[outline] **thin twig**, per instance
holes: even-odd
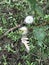
[[[35,26],[42,26],[49,25],[49,22],[43,22],[45,23],[37,24],[35,22]]]
[[[9,29],[8,31],[3,34],[0,38],[1,39],[4,37],[10,32],[16,29],[17,28],[18,28],[22,25],[18,25],[14,27]]]

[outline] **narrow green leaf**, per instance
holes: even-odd
[[[2,16],[2,20],[3,24],[6,24],[7,22],[4,16]]]

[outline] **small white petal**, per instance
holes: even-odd
[[[33,16],[27,16],[24,21],[24,23],[28,24],[32,24],[34,21]]]
[[[29,47],[27,43],[24,44],[26,48],[27,53],[28,51],[29,53],[30,47],[30,45]]]
[[[22,43],[29,43],[29,41],[23,40],[22,39]]]
[[[22,37],[21,40],[28,40],[28,38],[26,38]]]

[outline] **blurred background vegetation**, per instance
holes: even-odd
[[[11,28],[13,28],[15,26],[23,23],[26,16],[31,15],[35,18],[34,19],[35,24],[28,25],[24,25],[28,27],[29,31],[28,35],[27,35],[29,39],[30,51],[28,54],[25,50],[25,46],[20,44],[21,38],[21,31],[20,33],[18,29],[17,29],[13,31],[11,31],[11,32],[6,35],[8,36],[6,36],[2,39],[0,39],[0,65],[49,65],[49,0],[0,0],[0,37],[8,30]],[[23,24],[22,26],[24,26]]]

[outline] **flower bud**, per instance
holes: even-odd
[[[21,31],[22,31],[22,35],[26,35],[28,32],[28,30],[26,26],[24,26],[18,29]]]

